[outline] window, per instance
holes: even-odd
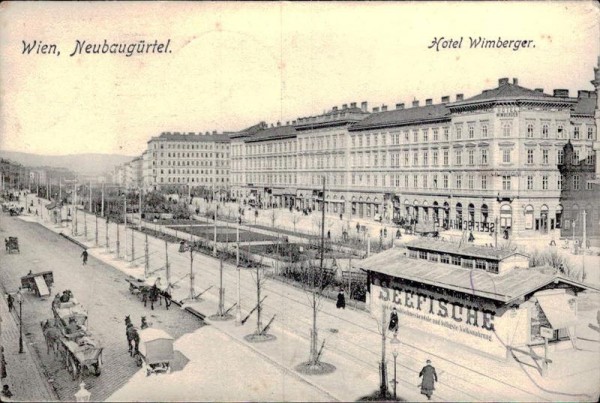
[[[448,166],[449,154],[448,150],[444,150],[443,153],[443,165]]]
[[[576,165],[579,164],[579,150],[574,149],[573,151],[572,158],[572,164]]]
[[[417,259],[419,255],[418,256],[418,252],[414,250],[410,250],[409,253],[409,257],[412,258]]]
[[[404,166],[408,166],[409,164],[409,157],[408,152],[405,151],[404,154]]]
[[[436,128],[437,129],[433,129],[433,141],[437,141],[439,140],[438,129]]]
[[[534,125],[531,123],[530,122],[527,126],[527,138],[533,138],[534,134]]]
[[[423,165],[426,166],[428,165],[428,152],[426,151],[424,151],[423,156]]]
[[[511,190],[511,176],[503,176],[502,179],[502,186],[503,190]]]
[[[462,265],[460,265],[464,268],[468,268],[472,270],[474,261],[471,259],[462,259]]]
[[[488,126],[485,124],[484,123],[481,127],[481,134],[483,138],[487,138],[488,136]]]
[[[446,254],[442,254],[440,257],[440,262],[442,263],[449,264],[450,262],[450,256]]]
[[[462,150],[455,150],[455,164],[457,165],[461,165],[462,163]]]
[[[573,139],[580,139],[580,127],[578,126],[574,126],[573,131]]]
[[[476,269],[480,269],[485,270],[486,268],[486,262],[485,260],[477,259],[475,262],[475,267]]]
[[[503,152],[503,163],[510,163],[511,161],[511,150],[507,149],[504,149]]]
[[[588,127],[587,130],[587,139],[590,140],[594,140],[594,131],[593,127]]]
[[[456,128],[456,139],[461,139],[462,137],[462,126],[457,125]]]
[[[453,256],[455,255],[451,256],[451,263],[452,265],[461,266],[461,258],[458,256]]]
[[[549,136],[549,128],[548,124],[543,124],[542,127],[542,138],[543,138],[547,139]]]
[[[548,190],[548,177],[549,176],[546,175],[542,176],[542,190]]]
[[[543,149],[542,152],[542,163],[547,165],[549,162],[549,150],[547,149]]]
[[[428,142],[428,129],[423,129],[423,140],[424,142]]]
[[[413,132],[413,139],[414,143],[418,143],[418,132],[419,131],[415,130]]]
[[[580,188],[580,176],[578,175],[574,175],[573,178],[573,190],[579,190]]]
[[[586,163],[589,165],[593,165],[594,163],[594,155],[591,148],[587,148],[586,154],[587,152]]]
[[[557,179],[557,189],[559,190],[563,190],[562,179],[562,175],[559,175]]]
[[[527,190],[533,190],[533,176],[527,176]]]
[[[533,164],[534,160],[534,151],[535,150],[529,149],[527,151],[527,164]]]
[[[488,272],[493,273],[498,273],[498,263],[496,262],[488,262],[487,269]]]
[[[559,139],[563,139],[564,137],[564,128],[562,124],[559,124],[557,127],[557,138]]]
[[[588,181],[587,183],[586,181],[586,190],[593,190],[593,183],[592,181]]]
[[[433,165],[436,166],[438,165],[438,151],[433,151]]]
[[[485,190],[486,188],[487,190],[487,176],[482,176],[481,179],[481,188]]]
[[[434,174],[433,177],[433,188],[436,189],[438,188],[438,181],[437,177],[438,178],[437,174]]]
[[[438,262],[439,258],[439,254],[438,253],[434,253],[430,252],[428,256],[428,260],[434,262]]]
[[[475,130],[473,125],[469,125],[468,128],[468,137],[469,139],[473,139],[474,137],[474,132]]]
[[[413,175],[413,187],[416,188],[418,187],[418,177],[417,175]]]
[[[473,189],[474,187],[474,180],[473,175],[468,175],[468,187],[469,189]]]
[[[427,251],[419,251],[419,258],[422,259],[427,259]]]
[[[511,123],[507,122],[505,122],[502,126],[502,130],[504,138],[505,137],[510,137],[511,135],[512,127]]]
[[[475,150],[472,149],[468,150],[468,164],[472,166],[473,164],[474,166],[474,151]]]
[[[457,189],[461,189],[462,187],[462,175],[457,175],[456,178],[456,187]]]
[[[448,187],[448,176],[449,175],[445,174],[443,176],[443,186],[446,190]]]
[[[482,165],[486,165],[488,162],[488,150],[486,149],[482,149],[481,152],[481,163]]]
[[[425,174],[423,174],[422,177],[423,188],[427,188],[428,186],[428,176]]]
[[[564,153],[563,149],[559,149],[557,152],[557,164],[563,164],[564,162]]]
[[[444,127],[444,141],[448,141],[449,139],[449,129],[448,127]]]
[[[418,152],[414,152],[413,155],[413,166],[417,166],[418,164]]]

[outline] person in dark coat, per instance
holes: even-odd
[[[431,360],[426,360],[426,366],[423,367],[418,376],[423,378],[420,386],[421,388],[421,394],[426,395],[429,401],[433,393],[434,388],[434,383],[438,381],[438,380],[435,368],[431,364]]]
[[[7,299],[8,306],[9,310],[9,312],[12,311],[14,304],[14,299],[11,294],[8,294]]]
[[[336,307],[339,309],[345,309],[346,302],[345,301],[345,297],[344,290],[342,289],[340,289],[337,296],[337,300]]]
[[[84,250],[81,255],[83,260],[83,265],[86,265],[87,263],[88,258],[88,254],[87,250]]]
[[[472,231],[469,233],[468,242],[473,242],[474,240],[475,239],[473,234]]]
[[[395,307],[394,307],[391,313],[390,318],[389,326],[388,327],[389,331],[393,331],[395,333],[399,332],[398,331],[398,326],[399,324],[397,311]]]

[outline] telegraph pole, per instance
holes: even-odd
[[[102,183],[101,196],[101,216],[103,217],[105,216],[105,212],[104,210],[105,208],[104,203],[105,205],[104,198],[104,182]]]
[[[239,262],[240,243],[239,238],[239,222],[236,231],[236,242],[237,246],[236,251],[236,261],[237,283],[237,294],[236,317],[236,325],[241,325],[241,290],[240,286],[241,282],[241,272]]]
[[[167,282],[167,292],[170,293],[171,291],[170,272],[170,270],[168,258],[168,243],[165,239],[165,261],[166,261],[165,265]]]
[[[139,226],[138,228],[140,232],[142,229],[142,194],[143,190],[141,187],[139,190]]]
[[[586,223],[586,216],[587,214],[585,210],[583,210],[582,213],[583,236],[582,243],[582,282],[585,278],[585,265],[586,245],[587,240]]]
[[[144,274],[144,278],[146,278],[148,277],[149,267],[149,253],[148,238],[148,234],[145,234],[145,259]],[[168,279],[167,277],[167,281],[168,283]]]

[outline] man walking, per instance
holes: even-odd
[[[81,255],[82,257],[83,265],[86,265],[87,264],[88,254],[87,250],[84,250]]]
[[[9,310],[9,312],[12,311],[14,304],[14,299],[11,294],[8,294],[7,299],[8,306]]]
[[[428,359],[426,362],[426,366],[423,367],[418,376],[423,378],[421,384],[421,394],[426,395],[429,401],[431,397],[435,388],[434,383],[438,381],[437,375],[435,369],[431,364],[431,360]]]

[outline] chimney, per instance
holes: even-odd
[[[337,105],[336,107],[335,105],[332,109],[333,111],[337,111],[338,109]]]
[[[357,106],[356,102],[354,102],[350,104],[350,108],[356,108],[356,104]]]
[[[500,78],[498,81],[498,85],[501,86],[510,84],[509,83],[509,79],[507,78]]]
[[[450,96],[442,96],[441,101],[441,103],[449,103],[450,101]]]
[[[567,89],[554,89],[553,93],[554,97],[569,97],[569,90]]]
[[[368,112],[368,103],[365,101],[361,103],[361,110],[364,112]]]
[[[426,99],[426,106],[431,106],[432,104],[432,99]]]
[[[217,133],[217,131],[215,130],[211,133],[214,135],[218,134]]]
[[[578,93],[577,98],[589,98],[590,93],[588,91],[584,90],[578,90]]]
[[[206,135],[210,135],[210,132],[208,131],[204,134]]]
[[[518,78],[513,78],[513,83],[514,85],[518,85]]]
[[[419,100],[413,100],[412,105],[414,107],[418,107],[419,105]]]
[[[279,121],[277,121],[277,125],[276,123],[277,127],[279,127],[281,126],[281,122]]]
[[[535,88],[535,89],[534,91],[539,93],[543,93],[543,88]]]
[[[404,109],[405,105],[404,103],[397,103],[396,106],[396,110],[400,110]]]
[[[194,132],[189,132],[188,135],[194,135]]]
[[[379,111],[379,107],[374,107],[372,111],[374,112],[372,113],[378,113]]]
[[[274,126],[274,125],[272,122],[270,126],[272,129]]]
[[[342,107],[342,109],[347,109],[347,104],[343,104]]]
[[[290,121],[286,121],[286,126],[289,126],[290,125]]]
[[[181,134],[178,132],[173,133],[176,135],[177,135]]]
[[[382,105],[381,107],[381,111],[383,112],[387,111],[387,105]]]
[[[464,97],[464,95],[462,94],[456,94],[456,100],[457,102],[462,101],[463,101]]]
[[[293,120],[292,123],[292,125],[295,125],[296,124],[296,120]]]

